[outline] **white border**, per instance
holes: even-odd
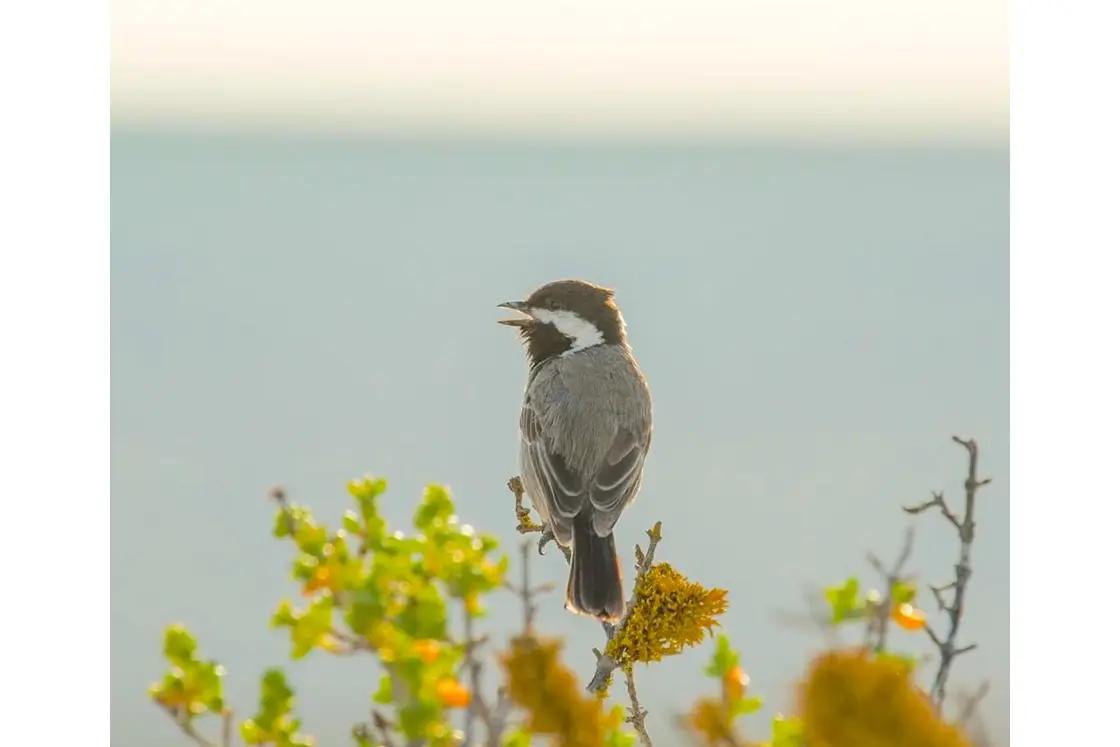
[[[107,5],[93,0],[71,0],[62,3],[6,2],[0,10],[0,85],[4,103],[0,117],[0,326],[3,354],[0,358],[0,526],[4,564],[0,627],[3,742],[13,744],[109,744],[109,251],[109,62]]]
[[[1115,730],[1107,726],[1115,710],[1113,681],[1118,664],[1116,602],[1116,572],[1120,565],[1120,494],[1117,389],[1120,384],[1120,237],[1115,226],[1120,207],[1116,70],[1120,69],[1115,38],[1118,11],[1114,4],[1078,1],[1040,3],[1017,0],[1012,15],[1011,326],[1012,500],[1011,628],[1012,742],[1018,744],[1104,744]]]
[[[0,64],[6,112],[0,120],[0,323],[4,338],[0,407],[3,441],[4,558],[9,562],[0,628],[6,652],[0,676],[10,690],[3,731],[13,743],[81,740],[83,744],[108,743],[108,435],[108,63],[106,7],[94,2],[72,0],[66,4],[7,3],[0,17]],[[1120,68],[1114,37],[1117,10],[1106,4],[1064,1],[1047,6],[1019,1],[1012,15],[1012,420],[1014,441],[1012,510],[1012,736],[1040,743],[1096,743],[1107,730],[1117,658],[1114,571],[1117,566],[1118,463],[1117,350],[1120,335],[1117,135],[1119,131],[1113,71]]]

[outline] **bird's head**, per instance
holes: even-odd
[[[561,280],[548,283],[534,290],[524,301],[511,301],[499,304],[500,308],[509,309],[518,313],[518,317],[499,320],[499,323],[517,328],[526,346],[529,357],[535,363],[548,358],[572,354],[602,344],[624,345],[626,341],[625,322],[614,300],[614,290],[580,280]]]

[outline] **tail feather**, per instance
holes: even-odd
[[[571,560],[565,605],[570,611],[595,617],[601,620],[615,622],[621,618],[625,605],[623,594],[621,566],[617,555],[613,532],[606,537],[600,537],[595,533],[590,517],[582,513],[574,519]]]

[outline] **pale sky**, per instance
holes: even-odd
[[[112,95],[115,121],[283,122],[332,128],[421,128],[470,130],[712,132],[779,129],[786,132],[907,130],[1003,140],[1006,136],[1008,103],[1007,21],[1004,3],[993,0],[641,0],[534,2],[519,0],[318,0],[118,0],[113,7]]]

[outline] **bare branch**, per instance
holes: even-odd
[[[881,576],[886,590],[883,596],[870,602],[872,607],[872,613],[869,617],[866,638],[867,645],[877,652],[885,651],[887,635],[890,628],[890,618],[893,601],[893,592],[897,585],[909,581],[904,574],[904,570],[913,550],[915,530],[911,527],[906,530],[902,546],[893,566],[889,570],[885,564],[872,553],[868,553],[868,561]]]
[[[638,735],[643,747],[654,747],[645,725],[645,718],[648,713],[640,704],[636,690],[632,665],[624,668],[627,690],[631,703],[626,721],[633,726]]]
[[[954,579],[947,584],[930,587],[940,609],[948,618],[949,628],[944,638],[940,638],[928,625],[924,628],[938,650],[940,661],[931,689],[931,696],[938,711],[942,710],[946,696],[946,689],[951,666],[956,657],[976,648],[976,643],[963,646],[957,644],[964,607],[965,594],[972,574],[971,554],[975,533],[975,505],[977,489],[991,483],[991,478],[978,479],[979,448],[975,441],[953,436],[951,440],[965,448],[968,455],[968,472],[964,483],[965,495],[964,516],[959,518],[946,504],[942,494],[935,492],[933,500],[919,506],[903,509],[914,515],[936,505],[957,530],[959,547]]]
[[[968,725],[976,715],[977,710],[980,703],[986,696],[990,689],[990,681],[984,680],[976,691],[964,698],[960,709],[960,713],[956,721],[957,725],[963,727]]]
[[[168,706],[164,704],[160,703],[160,707],[167,713],[176,724],[182,732],[187,737],[200,747],[219,747],[216,743],[205,737],[197,731],[193,723],[188,717],[187,711],[181,707]],[[224,741],[225,736],[223,732],[223,738],[222,747],[229,747],[230,743]]]
[[[229,709],[225,709],[222,713],[222,726],[221,747],[232,747],[233,743],[233,730],[234,716],[233,711]]]
[[[959,529],[961,525],[960,521],[945,502],[943,493],[935,492],[931,500],[916,506],[907,507],[903,507],[904,511],[912,515],[922,514],[929,509],[935,507],[939,508],[943,516],[955,526]]]
[[[473,728],[476,720],[480,720],[485,728],[486,747],[500,747],[502,724],[496,717],[496,713],[485,700],[482,689],[482,665],[478,653],[486,641],[486,637],[476,638],[474,634],[474,618],[464,606],[465,649],[464,664],[469,676],[471,692],[471,702],[465,713],[464,744],[472,746],[475,744],[473,737]]]
[[[386,747],[396,747],[396,742],[393,735],[394,724],[383,716],[375,709],[371,713],[374,730],[378,737],[379,742]]]

